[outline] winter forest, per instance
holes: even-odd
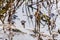
[[[0,0],[0,40],[60,40],[60,0]]]

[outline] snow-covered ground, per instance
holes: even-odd
[[[14,40],[37,40],[37,37],[33,37],[29,34],[35,34],[31,31],[29,31],[34,29],[34,23],[33,26],[31,21],[30,19],[30,24],[28,23],[27,16],[22,16],[27,14],[25,13],[27,12],[22,13],[22,7],[21,9],[22,5],[16,12],[16,15],[18,15],[19,20],[16,19],[15,22],[16,28],[20,30],[25,33],[28,33],[26,34],[19,33],[19,34],[14,36],[13,39]],[[41,33],[44,32],[44,34],[49,35],[49,33],[47,25],[43,28],[42,24],[41,27]],[[57,33],[57,31],[60,27],[60,15],[59,15],[56,21],[56,29],[53,30],[56,31]],[[3,31],[0,31],[0,37],[1,37],[0,40],[2,40],[1,38],[4,38],[2,39],[4,40],[6,37],[7,39],[7,34],[4,34]],[[21,24],[21,20],[25,20],[26,22],[25,28],[23,28],[23,26]],[[60,40],[60,33],[56,38],[56,39]],[[44,9],[44,13],[47,13],[47,11],[43,8],[41,9],[43,9],[42,12]],[[53,10],[54,14],[58,15],[56,13],[56,9],[55,11],[53,7],[54,12]],[[44,40],[47,40],[48,37],[44,37],[43,36]],[[60,9],[60,5],[59,7],[60,1],[58,4],[59,8],[57,9]],[[35,20],[34,21],[34,16],[33,19],[33,24]],[[35,12],[34,10],[33,14]],[[0,28],[2,29],[1,26]],[[28,29],[29,29],[29,30],[28,31]],[[45,11],[46,11],[46,12],[45,12]]]

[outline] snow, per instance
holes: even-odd
[[[27,16],[23,16],[23,15],[26,15],[26,13],[22,13],[22,8],[21,8],[22,6],[16,11],[16,15],[18,15],[19,18],[20,18],[20,20],[15,20],[15,24],[17,26],[16,28],[22,31],[22,32],[27,33],[27,34],[22,34],[21,33],[19,35],[16,35],[13,37],[13,40],[37,40],[36,36],[35,38],[28,34],[35,34],[32,31],[29,30],[34,30],[34,27],[33,26],[36,24],[32,25],[32,23],[30,19],[30,24],[28,23]],[[60,15],[58,17],[56,21],[56,29],[54,29],[55,32],[57,32],[58,29],[60,29]],[[39,30],[45,34],[49,35],[49,31],[48,31],[48,28],[47,25],[44,28],[42,28],[43,26],[41,25],[41,30]],[[25,25],[27,27],[23,28],[23,27],[20,22],[21,22],[21,20],[26,20],[26,25]],[[1,32],[0,37],[5,38],[7,37],[6,34],[3,34],[3,31]],[[57,13],[55,9],[55,4],[54,4],[54,7],[53,10],[50,11],[53,11],[52,13],[54,13],[55,15],[57,15]],[[44,8],[42,8],[43,10],[40,11],[44,12],[46,15],[47,11]],[[56,39],[60,40],[60,34],[56,37]],[[44,40],[47,40],[48,37],[43,37],[44,38]],[[35,21],[33,17],[33,23]],[[57,4],[60,5],[60,2]],[[58,6],[60,8],[60,6]],[[26,1],[27,2],[27,1]],[[44,11],[43,10],[44,10]],[[1,27],[0,27],[1,28]],[[50,38],[50,37],[49,38]],[[1,40],[1,39],[0,39]]]

